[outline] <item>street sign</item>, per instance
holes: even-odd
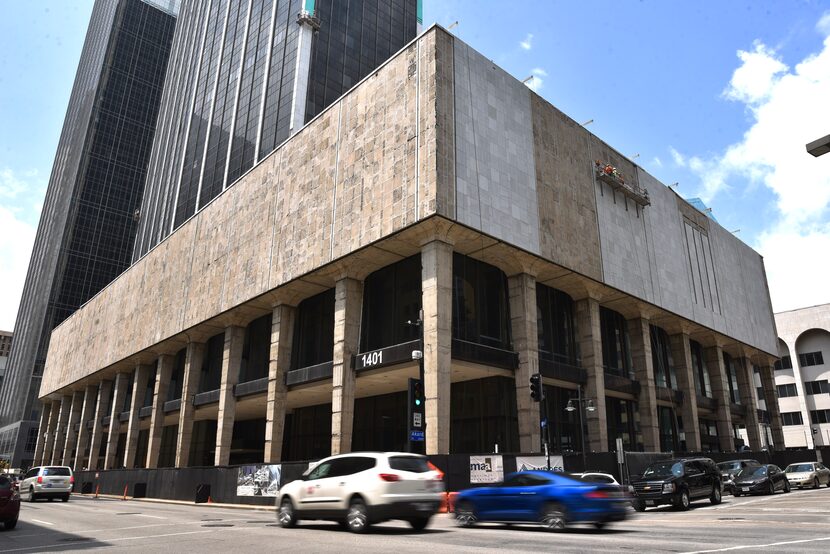
[[[411,430],[410,433],[410,440],[416,442],[423,442],[425,439],[424,431],[416,430]]]
[[[422,413],[418,412],[415,412],[411,415],[413,415],[413,427],[420,428],[422,427]]]

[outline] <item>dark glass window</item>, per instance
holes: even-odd
[[[777,388],[778,397],[781,398],[798,396],[796,384],[791,384],[777,385],[776,390]]]
[[[509,325],[507,278],[502,271],[495,267],[462,255],[455,252],[453,259],[453,338],[508,350],[511,348]]]
[[[565,453],[582,451],[581,436],[579,429],[580,421],[580,414],[578,410],[570,411],[565,410],[569,400],[577,397],[577,391],[549,385],[545,385],[544,389],[548,411],[547,419],[550,424],[550,439],[552,451]],[[583,426],[586,419],[583,417]]]
[[[723,360],[726,371],[729,393],[731,402],[737,404],[741,404],[737,374],[737,368],[731,356],[725,352],[723,352]]]
[[[658,423],[660,439],[660,447],[662,452],[673,452],[679,450],[678,432],[677,423],[675,419],[675,413],[673,409],[663,406],[658,406]]]
[[[813,410],[810,412],[811,420],[813,424],[823,424],[830,423],[830,410],[826,409],[821,410]]]
[[[697,394],[706,397],[712,398],[712,392],[709,374],[705,362],[702,344],[690,339],[690,346],[693,371],[695,379],[695,385]]]
[[[391,456],[388,461],[390,468],[401,471],[406,471],[416,473],[425,473],[431,470],[430,466],[426,458],[413,456]]]
[[[786,426],[803,425],[803,420],[801,412],[781,412],[782,425]]]
[[[515,379],[500,377],[492,377],[483,379],[453,383],[451,389],[451,421],[450,452],[455,454],[494,452],[497,444],[499,452],[518,452],[518,430],[516,404]]]
[[[663,329],[654,325],[650,325],[650,333],[652,357],[655,381],[657,386],[674,389],[678,388],[676,373],[672,357],[669,336]]]
[[[573,365],[577,365],[577,351],[573,310],[573,299],[564,292],[537,283],[536,293],[537,309],[537,323],[539,356],[544,359]]]
[[[715,421],[703,418],[699,419],[699,427],[702,447],[704,451],[719,451],[720,449],[718,436],[717,425]]]
[[[182,395],[183,379],[187,350],[186,348],[182,348],[177,353],[174,361],[174,365],[171,374],[171,379],[168,390],[166,401],[180,399]]]
[[[800,366],[803,367],[819,365],[823,365],[823,356],[821,350],[816,352],[806,353],[798,355],[799,363]]]
[[[303,301],[298,305],[292,352],[292,369],[307,367],[331,361],[333,357],[333,341],[335,289],[331,289]]]
[[[806,395],[816,395],[830,393],[830,383],[828,383],[828,380],[819,380],[815,381],[809,381],[804,383],[805,391]]]
[[[792,369],[792,363],[790,355],[786,355],[779,360],[775,362],[774,367],[775,370]]]
[[[418,319],[422,301],[421,282],[421,266],[420,255],[416,255],[386,267],[369,275],[364,282],[363,311],[361,339],[361,351],[365,352],[418,339],[419,334],[417,326],[407,324],[407,321],[414,321]]]
[[[352,447],[353,451],[408,451],[407,402],[407,391],[355,399]]]
[[[267,377],[269,372],[270,349],[271,343],[272,314],[268,314],[251,322],[246,329],[239,380],[240,383]]]
[[[222,369],[225,336],[224,332],[215,335],[209,339],[206,346],[201,369],[201,375],[198,390],[198,392],[205,392],[219,389],[221,385]]]
[[[285,461],[308,460],[316,460],[330,455],[331,449],[331,433],[332,407],[330,403],[321,405],[297,408],[293,412],[286,415],[283,449]]]
[[[603,365],[606,372],[628,378],[634,379],[634,375],[631,358],[629,336],[626,321],[622,315],[617,312],[604,307],[600,307],[601,331],[603,354]]]
[[[637,421],[638,417],[636,403],[632,401],[611,397],[606,397],[606,419],[608,434],[608,445],[609,451],[616,451],[616,438],[622,438],[625,451],[643,451],[642,439],[638,436],[637,429],[638,425]]]

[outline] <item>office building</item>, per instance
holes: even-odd
[[[175,21],[176,0],[97,0],[94,5],[50,178],[14,330],[15,338],[0,395],[0,443],[7,446],[0,456],[10,458],[15,466],[25,467],[32,462],[40,408],[37,398],[52,330],[129,266],[136,232],[135,211],[139,208]]]
[[[774,399],[773,364],[777,357],[777,340],[762,256],[485,57],[437,26],[415,39],[263,158],[54,331],[40,394],[46,439],[39,442],[37,458],[96,468],[220,465],[310,459],[353,450],[395,450],[407,446],[407,379],[418,376],[419,329],[411,324],[422,311],[426,452],[432,454],[540,451],[538,408],[529,395],[529,376],[541,372],[547,396],[554,451],[612,451],[618,438],[627,450],[733,451],[744,429],[751,448],[762,448],[753,366],[757,366],[764,400]],[[783,444],[776,402],[767,402],[773,444]],[[62,425],[80,429],[70,449],[52,431]],[[568,400],[590,400],[593,410],[567,411]]]
[[[775,364],[775,380],[784,433],[786,447],[792,449],[830,446],[830,377],[830,303],[774,314],[778,332],[778,344],[780,360]]]
[[[158,136],[153,147],[145,197],[142,203],[134,260],[141,257],[265,157],[290,136],[417,35],[421,0],[184,0],[182,7],[163,100]]]

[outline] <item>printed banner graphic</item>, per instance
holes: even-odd
[[[484,456],[470,456],[470,483],[495,483],[503,481],[504,474],[503,469],[503,460],[501,455],[488,455]]]
[[[517,471],[533,470],[546,470],[547,468],[546,458],[543,456],[517,456],[516,459]],[[563,472],[564,470],[563,456],[550,455],[551,470],[556,471]]]
[[[281,472],[281,465],[252,465],[248,466],[243,466],[238,469],[237,492],[237,496],[249,496],[276,497],[280,486]]]

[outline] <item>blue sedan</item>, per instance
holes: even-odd
[[[592,523],[596,528],[602,528],[607,522],[624,520],[628,513],[628,503],[624,493],[619,486],[583,482],[566,474],[543,471],[524,471],[509,474],[503,483],[494,486],[471,489],[460,492],[456,501],[455,513],[458,526],[469,527],[478,522],[492,521],[501,522],[536,522],[553,531],[565,529],[569,523],[580,522]]]

